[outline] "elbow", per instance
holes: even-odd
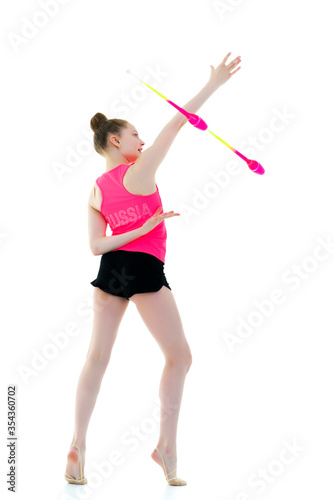
[[[93,251],[93,255],[96,256],[101,255],[101,252],[99,248],[94,248]]]
[[[100,254],[100,252],[98,246],[96,242],[91,242],[90,245],[90,249],[93,255],[96,256]]]
[[[188,119],[181,113],[179,111],[169,123],[172,123],[173,126],[176,126],[178,131],[188,122]]]

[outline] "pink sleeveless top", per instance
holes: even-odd
[[[122,234],[142,226],[144,222],[154,214],[159,206],[162,206],[161,214],[164,213],[158,187],[156,192],[150,195],[134,195],[127,191],[123,184],[123,178],[127,170],[134,162],[128,165],[122,164],[98,177],[96,182],[100,189],[102,194],[101,212],[108,224],[112,232],[112,235]],[[164,220],[149,232],[114,250],[119,250],[136,251],[148,253],[156,257],[165,263],[166,245],[167,234],[165,222]]]

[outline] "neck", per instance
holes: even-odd
[[[122,155],[120,154],[116,156],[118,157],[106,157],[106,172],[112,170],[122,164],[127,165],[131,162],[126,158]]]

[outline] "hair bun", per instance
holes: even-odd
[[[97,112],[92,118],[90,122],[90,127],[95,133],[102,123],[108,120],[106,116],[104,114]]]

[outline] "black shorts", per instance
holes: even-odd
[[[163,284],[171,290],[164,273],[164,263],[156,257],[150,254],[143,252],[120,250],[115,250],[106,253],[101,256],[100,266],[97,278],[90,283],[107,293],[128,299],[136,293],[153,292],[160,290]]]

